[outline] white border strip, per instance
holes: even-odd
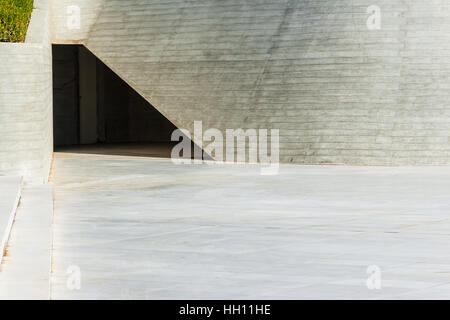
[[[21,196],[23,179],[21,176],[19,186],[13,206],[10,212],[9,217],[8,223],[5,230],[2,238],[1,245],[0,250],[1,248],[0,259],[0,264],[3,262],[4,254],[10,235],[15,218]]]

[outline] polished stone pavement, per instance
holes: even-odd
[[[277,176],[260,176],[258,167],[247,165],[174,165],[170,160],[127,156],[72,153],[56,153],[51,180],[55,185],[54,216],[53,271],[51,282],[51,299],[373,299],[450,299],[450,167],[404,167],[398,168],[282,165]],[[370,290],[367,286],[367,268],[374,265],[381,269],[381,290]],[[74,277],[66,271],[80,269],[80,290],[66,284]]]
[[[20,204],[17,209],[12,229],[7,244],[7,254],[5,257],[0,269],[0,300],[8,299],[43,300],[50,298],[50,283],[52,240],[53,196],[53,187],[50,183],[45,185],[32,185],[23,186],[21,194]]]

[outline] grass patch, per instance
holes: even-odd
[[[24,42],[33,6],[33,0],[0,0],[0,42]]]

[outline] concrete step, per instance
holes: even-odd
[[[11,229],[19,202],[21,194],[22,181],[22,177],[16,176],[8,177],[3,175],[0,179],[0,248],[0,263],[2,262],[6,249],[7,244]]]
[[[7,252],[0,270],[0,299],[49,299],[50,295],[50,283],[52,236],[53,204],[53,185],[48,184],[46,185],[30,185],[23,188],[21,200],[15,218],[8,243]]]

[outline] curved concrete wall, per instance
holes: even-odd
[[[52,64],[50,38],[50,13],[48,0],[34,0],[34,8],[26,38],[25,43],[0,43],[0,136],[0,175],[7,174],[15,174],[23,176],[26,182],[42,182],[47,181],[51,163],[53,147],[52,138]]]
[[[370,0],[276,0],[180,0],[176,1],[156,0],[108,0],[93,20],[87,20],[84,44],[179,127],[192,128],[193,120],[203,120],[203,128],[280,128],[280,155],[282,161],[311,164],[403,165],[408,164],[450,164],[450,101],[449,92],[450,60],[449,41],[450,35],[449,0],[418,1],[414,0],[380,0],[375,2],[381,8],[381,30],[369,30],[366,23],[369,16],[366,9],[374,3]],[[59,34],[58,41],[64,41],[64,34]]]

